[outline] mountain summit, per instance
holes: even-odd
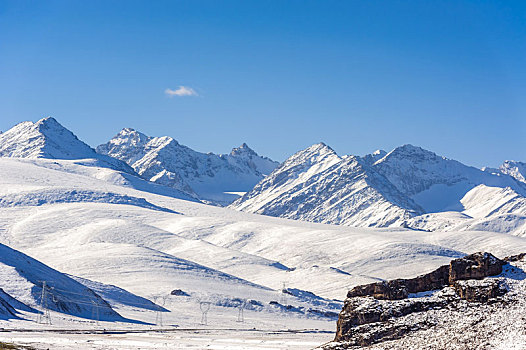
[[[46,117],[34,123],[29,121],[20,123],[15,126],[4,133],[0,135],[0,156],[5,157],[28,158],[75,159],[90,158],[96,157],[96,152],[90,147],[81,141],[71,132],[65,128],[52,117]]]
[[[101,155],[85,143],[78,139],[73,133],[63,126],[55,119],[51,117],[47,117],[34,122],[28,121],[19,123],[4,133],[0,133],[0,157],[23,158],[39,158],[72,160],[83,159],[95,159],[99,161],[98,165],[134,174],[134,172],[128,165],[120,161],[107,156]]]

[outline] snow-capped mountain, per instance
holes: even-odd
[[[422,212],[421,208],[401,193],[380,174],[371,169],[367,162],[358,157],[351,156],[340,158],[330,147],[320,143],[297,153],[286,161],[274,172],[257,185],[253,191],[231,205],[242,210],[260,214],[318,222],[359,226],[388,226],[396,223],[400,224],[410,217]]]
[[[276,167],[278,163],[258,155],[245,144],[233,149],[231,153],[226,155],[207,154],[195,151],[186,146],[180,144],[171,137],[151,137],[130,128],[125,128],[107,143],[97,147],[97,152],[124,161],[134,168],[136,172],[144,178],[157,183],[175,188],[195,197],[210,202],[218,204],[228,204],[240,195],[235,192],[245,192],[251,190],[253,186]]]
[[[404,145],[396,148],[388,153],[380,150],[364,157],[348,156],[340,157],[329,147],[323,144],[316,144],[292,156],[254,187],[253,190],[231,204],[231,208],[254,213],[317,222],[355,226],[401,226],[428,229],[426,224],[438,225],[435,217],[431,220],[427,220],[411,219],[424,214],[451,211],[462,212],[470,201],[469,196],[465,198],[468,192],[481,184],[501,189],[507,188],[522,198],[526,192],[526,187],[516,177],[500,171],[496,172],[484,171],[438,155],[434,153],[412,145]],[[514,174],[520,173],[515,163],[507,168]],[[443,216],[438,218],[440,228],[444,228]],[[517,213],[515,206],[504,214]],[[468,211],[463,217],[471,218]],[[446,221],[452,220],[450,215]],[[455,225],[459,223],[454,219]]]
[[[77,138],[74,134],[59,123],[53,117],[47,117],[34,122],[28,121],[20,123],[3,133],[0,133],[0,157],[25,158],[37,158],[60,159],[74,160],[85,159],[96,159],[99,166],[108,167],[113,169],[134,174],[134,171],[125,163],[110,157],[98,154],[89,146]]]

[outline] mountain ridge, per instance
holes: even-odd
[[[144,178],[157,183],[176,188],[197,198],[216,204],[228,204],[237,197],[233,192],[244,192],[249,190],[270,171],[271,171],[279,164],[266,157],[261,157],[244,143],[239,147],[233,148],[230,154],[201,153],[181,144],[170,136],[151,137],[131,128],[124,128],[108,142],[97,147],[98,153],[114,157],[127,163],[133,168]]]
[[[318,143],[292,155],[250,191],[229,206],[234,209],[260,214],[325,223],[358,226],[375,226],[379,227],[398,226],[427,230],[428,219],[422,221],[419,217],[424,214],[431,215],[433,224],[444,219],[433,213],[460,212],[464,211],[463,198],[473,189],[480,185],[501,188],[509,188],[519,196],[526,196],[526,183],[521,181],[521,162],[505,162],[501,171],[484,171],[441,156],[417,146],[408,144],[397,147],[389,152],[380,150],[362,157],[349,155],[340,157],[328,146],[322,143]],[[351,177],[346,183],[341,180],[341,167],[350,160],[361,163],[362,178],[370,180],[364,182],[361,187],[345,187],[357,179]],[[506,211],[503,215],[514,214],[524,215],[520,205],[515,205],[513,210]],[[307,196],[304,187],[317,182],[316,191],[311,191]],[[339,206],[329,206],[334,197],[341,198]],[[305,209],[308,205],[312,205],[309,210]]]

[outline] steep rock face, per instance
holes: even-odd
[[[420,330],[432,327],[426,314],[432,314],[440,310],[456,310],[472,303],[499,303],[512,286],[519,284],[518,292],[526,293],[526,285],[515,281],[524,279],[524,271],[520,268],[510,265],[488,253],[475,253],[452,261],[448,264],[430,273],[411,279],[401,279],[358,286],[349,291],[337,324],[337,330],[334,342],[326,345],[325,349],[344,349],[370,345],[375,343],[396,340]],[[524,256],[519,255],[506,260],[521,262]],[[517,290],[509,293],[510,300],[517,300]],[[499,278],[486,278],[502,274]],[[504,274],[502,266],[508,266]]]
[[[320,143],[299,152],[288,159],[270,175],[257,185],[253,190],[230,206],[240,210],[266,215],[318,222],[359,226],[388,226],[394,224],[402,224],[404,220],[422,212],[421,208],[401,193],[381,175],[376,172],[362,158],[351,156],[340,158],[330,147]]]
[[[502,266],[506,263],[488,253],[475,253],[464,257],[452,260],[449,265],[443,266],[429,273],[410,279],[399,279],[374,283],[355,287],[347,293],[347,298],[355,297],[372,296],[376,299],[396,300],[407,298],[410,293],[418,293],[442,288],[448,285],[452,285],[457,281],[471,279],[481,279],[485,277],[499,275],[502,271]]]
[[[34,123],[29,121],[20,123],[5,132],[0,134],[0,157],[25,158],[33,158],[66,159],[71,160],[92,158],[99,161],[99,165],[134,174],[134,172],[128,165],[118,160],[105,156],[96,153],[94,149],[78,139],[72,132],[65,128],[52,117],[46,117]]]
[[[279,164],[267,158],[259,156],[245,144],[232,150],[229,155],[218,155],[211,153],[200,153],[180,144],[171,137],[151,137],[129,128],[125,128],[107,143],[97,147],[97,152],[106,155],[122,160],[131,166],[145,179],[164,185],[173,187],[195,197],[218,204],[227,204],[239,196],[233,192],[246,192],[267,175]]]
[[[462,280],[456,281],[453,286],[456,292],[460,298],[469,302],[487,302],[490,300],[506,294],[507,290],[507,285],[503,280],[493,279],[489,279],[487,280],[479,281],[477,280],[473,281],[467,280],[469,281]]]

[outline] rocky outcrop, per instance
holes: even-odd
[[[457,280],[480,279],[485,277],[499,275],[502,271],[502,267],[505,263],[505,261],[499,259],[489,253],[475,253],[459,259],[452,260],[449,266],[449,284],[454,284]]]
[[[376,299],[395,300],[403,299],[408,297],[409,293],[417,293],[430,290],[439,289],[448,284],[449,278],[449,266],[442,266],[433,272],[410,279],[398,279],[390,281],[386,281],[378,282],[366,285],[358,286],[349,291],[347,295],[347,298],[367,296],[372,296]]]
[[[526,253],[520,253],[522,254],[514,255],[510,256],[503,259],[504,261],[508,262],[512,262],[521,261],[525,259],[526,257]]]
[[[491,299],[504,295],[508,290],[506,283],[502,280],[496,279],[491,279],[489,280],[459,280],[454,283],[454,288],[459,297],[470,302],[487,302]]]
[[[526,259],[526,255],[520,255],[501,260],[489,253],[478,252],[458,259],[452,260],[449,265],[445,265],[429,273],[410,279],[399,279],[358,286],[349,291],[337,323],[337,330],[335,342],[344,342],[348,347],[359,346],[367,346],[371,344],[399,338],[410,332],[429,326],[425,318],[411,324],[397,322],[398,319],[415,314],[423,314],[432,310],[442,310],[457,309],[461,303],[496,303],[509,289],[505,278],[485,278],[501,274],[507,260],[518,260]],[[347,347],[335,347],[339,349]]]
[[[398,279],[373,283],[356,287],[349,291],[347,295],[348,298],[368,296],[372,296],[376,299],[393,300],[398,300],[407,298],[410,293],[418,293],[433,290],[440,289],[448,285],[453,285],[457,280],[476,279],[480,279],[485,277],[499,275],[502,271],[502,267],[506,262],[497,258],[489,253],[483,253],[479,252],[457,259],[452,260],[449,265],[444,265],[429,273],[410,279]]]

